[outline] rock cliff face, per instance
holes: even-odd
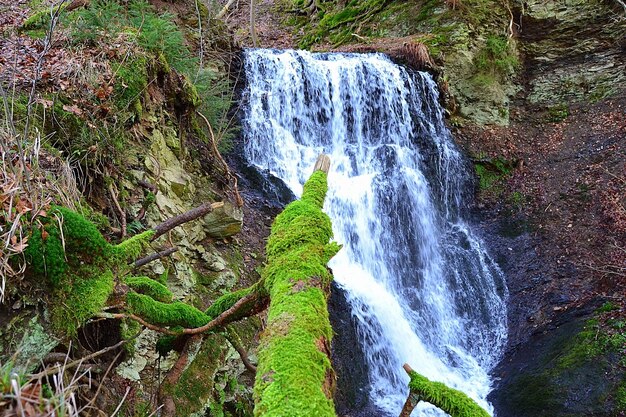
[[[626,82],[626,74],[624,70],[626,63],[626,25],[624,21],[624,11],[616,2],[604,1],[571,1],[525,1],[518,4],[516,10],[519,26],[520,48],[525,56],[524,87],[523,97],[532,105],[545,105],[550,106],[579,101],[596,101],[619,92]]]

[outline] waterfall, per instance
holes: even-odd
[[[406,397],[408,377],[401,367],[406,361],[419,373],[465,392],[491,413],[486,397],[492,387],[488,372],[498,362],[506,337],[506,288],[502,274],[463,216],[464,193],[471,189],[471,180],[466,165],[443,122],[436,86],[429,74],[407,71],[380,54],[312,54],[304,51],[246,50],[245,55],[247,86],[244,92],[245,108],[244,122],[245,156],[250,163],[279,177],[299,196],[319,153],[330,154],[332,162],[325,210],[332,219],[336,241],[345,246],[330,264],[337,283],[345,290],[368,367],[367,391],[372,402],[388,416],[397,416]],[[423,402],[412,415],[435,416],[446,415]]]

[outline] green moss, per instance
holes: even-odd
[[[186,370],[184,371],[175,387],[168,387],[165,389],[174,394],[172,396],[175,402],[177,415],[185,416],[204,411],[204,408],[213,393],[214,379],[217,370],[220,365],[227,350],[227,343],[222,336],[214,334],[206,337],[194,359]]]
[[[330,219],[321,210],[327,188],[326,174],[317,170],[305,185],[302,199],[292,203],[275,219],[267,246],[267,265],[262,274],[271,302],[268,314],[267,326],[262,338],[258,354],[259,362],[255,387],[256,406],[254,415],[273,416],[284,415],[295,416],[335,416],[331,393],[333,380],[332,369],[326,350],[332,337],[332,329],[329,323],[325,291],[332,278],[326,266],[329,259],[339,249],[338,245],[328,243],[333,234]]]
[[[558,392],[558,385],[554,384],[550,378],[544,374],[539,375],[522,375],[516,378],[514,383],[506,390],[507,400],[514,409],[519,410],[521,415],[528,416],[546,417],[556,415],[559,409]]]
[[[431,381],[425,377],[415,372],[411,372],[409,386],[411,392],[417,394],[420,400],[428,402],[436,406],[447,413],[452,417],[489,417],[489,414],[483,409],[473,400],[461,391],[447,387],[446,385],[440,382]]]
[[[137,336],[141,331],[142,327],[137,321],[129,319],[123,319],[120,324],[121,339],[125,340],[129,340]],[[131,342],[125,344],[124,348],[129,355],[134,354],[135,350],[135,343]]]
[[[166,286],[150,278],[143,276],[139,277],[127,277],[124,281],[128,286],[138,293],[146,295],[158,301],[168,303],[172,301],[172,293]]]
[[[218,316],[225,311],[232,307],[237,301],[255,291],[258,291],[257,286],[253,286],[251,287],[232,292],[224,295],[219,298],[206,310],[205,314],[211,319],[213,319]]]
[[[154,230],[148,230],[127,239],[114,247],[114,253],[119,262],[128,262],[137,259],[145,247],[150,241],[155,234]]]
[[[549,122],[558,123],[566,119],[569,115],[569,106],[565,103],[563,103],[558,105],[552,106],[548,108],[548,114],[547,121]]]
[[[333,2],[323,3],[325,8],[318,13],[319,22],[311,22],[304,20],[295,23],[303,29],[305,35],[301,37],[299,44],[301,48],[307,48],[327,38],[335,45],[340,45],[353,39],[353,32],[363,36],[364,33],[358,33],[361,26],[361,22],[368,20],[373,16],[383,10],[388,1],[384,0],[373,0],[357,1],[353,0],[343,5],[337,5]],[[299,7],[304,6],[295,1],[294,6]]]
[[[29,268],[28,274],[46,278],[56,288],[62,286],[65,277],[71,268],[80,268],[85,264],[101,263],[102,259],[110,255],[111,247],[102,236],[94,225],[79,214],[62,207],[54,206],[45,218],[39,218],[40,226],[33,229],[29,241],[29,245],[24,252]]]
[[[619,352],[626,344],[626,335],[622,332],[610,332],[601,326],[597,317],[586,321],[584,328],[566,345],[565,354],[560,357],[557,363],[557,370],[563,370],[570,369],[598,357],[610,352]],[[604,313],[601,309],[599,315]]]
[[[474,163],[475,171],[479,180],[479,186],[482,191],[487,191],[499,193],[501,191],[500,186],[501,182],[513,171],[513,164],[509,161],[499,158],[493,158],[488,160],[480,160]]]
[[[54,294],[54,297],[64,301],[53,304],[52,310],[52,322],[55,329],[69,336],[75,336],[78,328],[86,321],[102,310],[114,287],[114,279],[112,271],[106,271],[101,275],[96,277],[85,274],[89,278],[85,280],[85,276],[74,276],[72,280],[71,288],[65,288],[58,291]]]
[[[160,326],[181,326],[187,328],[193,328],[202,326],[210,321],[209,317],[201,311],[183,302],[164,303],[155,300],[149,296],[135,293],[128,293],[126,301],[131,312],[142,317],[151,323]]]
[[[114,287],[114,277],[118,274],[127,271],[127,262],[138,257],[143,247],[153,235],[154,231],[148,231],[133,237],[115,246],[108,243],[93,223],[80,214],[63,207],[53,206],[44,217],[37,217],[38,221],[31,232],[29,245],[25,251],[27,266],[26,274],[41,283],[49,285],[53,292],[51,299],[51,317],[54,328],[68,336],[74,336],[81,325],[104,307]],[[159,283],[147,279],[129,278],[129,285],[141,291],[149,292],[160,300],[171,300],[171,293]]]
[[[626,379],[622,381],[622,382],[617,389],[615,393],[615,395],[616,411],[621,412],[626,412]]]

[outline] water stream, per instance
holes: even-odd
[[[472,187],[467,165],[456,148],[443,122],[435,83],[428,74],[407,71],[380,54],[313,54],[301,51],[249,50],[245,54],[247,85],[244,98],[246,104],[244,122],[245,156],[250,163],[279,177],[299,196],[318,155],[323,152],[331,156],[332,164],[325,210],[332,219],[336,240],[345,246],[331,262],[336,282],[345,290],[368,367],[369,379],[364,384],[373,403],[389,416],[397,416],[406,397],[408,378],[401,366],[407,361],[417,372],[465,392],[487,409],[493,411],[486,398],[491,388],[489,371],[499,360],[506,336],[506,288],[502,274],[464,218],[465,195]],[[446,415],[423,402],[412,415],[425,416]]]

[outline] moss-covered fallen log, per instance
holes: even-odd
[[[462,392],[448,387],[444,383],[432,381],[416,372],[407,364],[403,366],[411,379],[409,383],[410,392],[399,417],[409,417],[411,413],[420,401],[425,401],[430,403],[441,409],[452,417],[489,417],[489,414],[472,399]]]
[[[261,337],[258,355],[258,366],[255,384],[255,416],[283,416],[287,417],[310,416],[335,416],[333,397],[335,378],[329,356],[332,331],[328,316],[327,301],[332,276],[326,265],[341,247],[330,240],[332,236],[331,220],[322,210],[327,188],[327,176],[329,157],[321,155],[313,174],[304,186],[302,198],[289,204],[274,221],[267,246],[267,265],[262,274],[270,298],[267,325]]]

